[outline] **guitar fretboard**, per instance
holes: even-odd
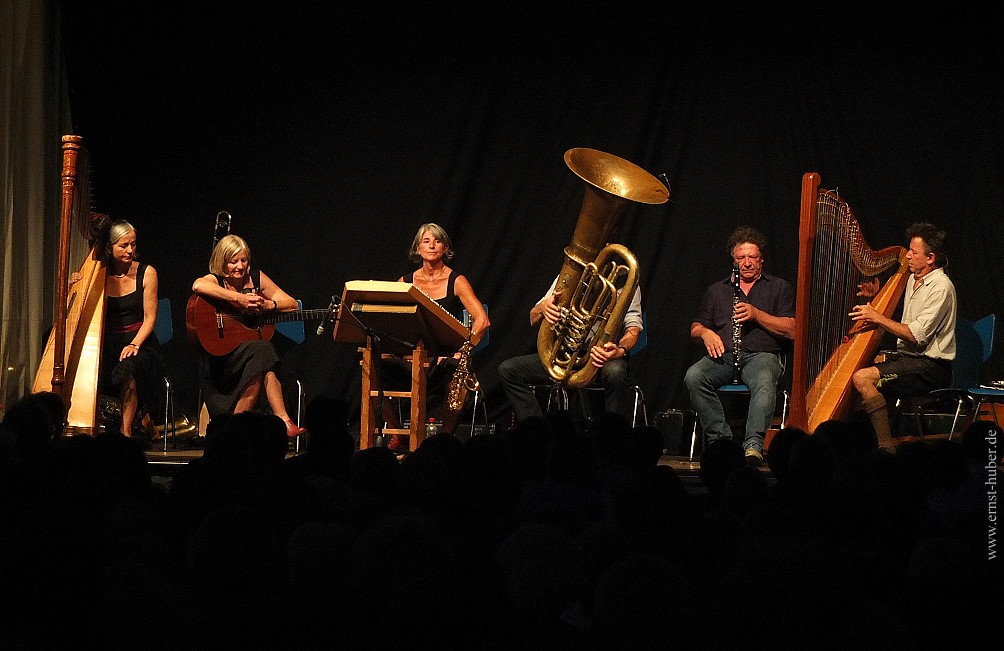
[[[286,312],[278,312],[274,314],[263,317],[259,320],[263,323],[277,323],[297,321],[305,321],[325,318],[328,311],[327,309],[305,309]]]

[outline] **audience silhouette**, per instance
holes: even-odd
[[[143,450],[122,435],[60,437],[66,411],[54,393],[26,396],[8,409],[0,428],[0,605],[5,615],[0,637],[3,648],[205,648],[260,647],[395,649],[413,645],[434,648],[599,650],[671,648],[864,648],[923,649],[947,646],[992,621],[991,601],[973,598],[1000,576],[988,527],[987,486],[996,481],[999,428],[991,421],[974,421],[959,438],[901,442],[895,452],[878,449],[873,432],[860,422],[827,421],[811,433],[787,427],[771,439],[764,469],[746,466],[739,443],[719,439],[704,449],[697,478],[683,476],[661,460],[660,432],[605,413],[581,430],[568,412],[527,420],[498,435],[481,434],[462,441],[450,433],[435,434],[403,459],[383,447],[355,450],[345,402],[321,395],[305,410],[306,450],[291,459],[284,424],[276,417],[246,412],[210,422],[203,456],[181,468],[167,485],[153,482]]]

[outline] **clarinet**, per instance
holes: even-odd
[[[735,307],[740,302],[742,295],[742,291],[740,285],[740,276],[738,264],[733,269],[734,292],[733,299],[733,372],[734,370],[732,383],[736,385],[740,384],[741,377],[740,360],[740,355],[742,339],[742,327],[735,315]]]

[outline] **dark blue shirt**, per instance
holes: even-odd
[[[707,288],[695,316],[694,321],[716,332],[726,344],[732,341],[733,331],[732,319],[735,288],[730,275],[723,280],[715,282]],[[795,317],[794,293],[790,284],[781,278],[762,274],[741,301],[749,303],[755,307],[776,317]],[[778,352],[787,347],[789,340],[773,335],[755,321],[751,320],[743,323],[742,334],[742,351],[747,352]]]

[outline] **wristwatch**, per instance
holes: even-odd
[[[630,356],[630,352],[629,349],[622,345],[618,345],[618,348],[622,350],[624,354],[625,359],[626,358]]]

